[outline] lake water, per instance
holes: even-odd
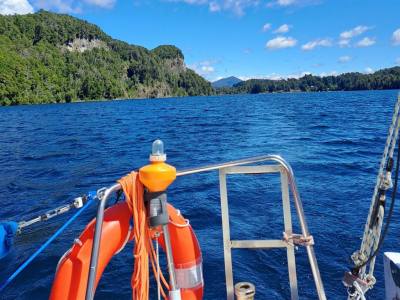
[[[0,107],[0,220],[21,220],[70,201],[76,196],[111,184],[128,172],[147,163],[152,141],[158,137],[164,141],[170,163],[179,169],[269,153],[280,154],[290,162],[295,172],[309,227],[316,244],[315,248],[328,299],[345,299],[347,293],[341,283],[342,274],[350,265],[349,255],[359,247],[380,160],[398,91],[361,91],[356,92],[305,93],[179,98],[152,100],[138,100],[13,107]],[[205,299],[225,299],[225,291],[218,181],[217,172],[180,178],[170,187],[169,201],[189,219],[198,237],[204,257]],[[232,238],[281,238],[283,229],[282,212],[277,177],[267,176],[233,176],[228,179]],[[256,285],[258,299],[288,299],[290,294],[284,250],[255,251],[247,250],[233,250],[235,281],[250,281]],[[46,299],[49,294],[57,262],[86,224],[95,214],[95,207],[88,211],[5,290],[0,299]],[[125,250],[114,258],[106,270],[97,290],[96,299],[131,299],[130,278],[132,270],[132,245],[128,245]],[[68,218],[69,214],[31,228],[17,238],[15,251],[0,263],[0,281],[4,280]],[[296,254],[300,299],[316,299],[316,294],[305,250],[300,247]],[[400,250],[398,236],[400,226],[399,215],[396,209],[388,238],[383,246],[385,251]],[[382,299],[384,295],[382,254],[380,254],[376,266],[377,285],[369,294],[370,299]],[[294,217],[295,231],[299,232],[298,222]]]

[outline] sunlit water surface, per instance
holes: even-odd
[[[347,293],[341,283],[343,272],[350,266],[349,255],[359,247],[380,160],[397,95],[397,91],[307,93],[178,98],[155,100],[135,100],[52,105],[5,107],[0,108],[0,220],[21,220],[70,201],[76,196],[111,184],[128,172],[146,164],[152,141],[160,137],[165,143],[169,161],[179,169],[269,153],[280,154],[290,162],[295,172],[309,227],[316,243],[315,248],[328,299],[345,299]],[[218,179],[217,172],[179,178],[169,189],[169,199],[190,221],[197,234],[204,256],[205,299],[225,299],[224,274]],[[250,176],[236,175],[228,178],[232,239],[281,238],[283,229],[282,212],[278,181],[276,175]],[[285,250],[233,250],[235,281],[250,281],[256,285],[258,299],[290,299]],[[0,295],[1,299],[46,299],[49,294],[57,262],[96,212],[94,207],[88,211],[47,250],[41,255]],[[130,279],[133,264],[131,244],[124,251],[116,256],[108,266],[97,290],[96,299],[131,299]],[[68,218],[69,214],[31,228],[17,238],[14,252],[0,263],[0,279],[4,280]],[[316,299],[316,294],[305,249],[299,248],[296,254],[300,299]],[[399,215],[396,211],[389,236],[385,242],[384,251],[399,250],[398,232],[400,228]],[[376,273],[378,280],[376,287],[369,293],[370,299],[384,299],[382,253],[377,260]],[[295,232],[299,232],[297,218],[294,218]]]

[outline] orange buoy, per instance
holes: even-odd
[[[168,204],[168,211],[170,220],[168,225],[170,234],[173,251],[173,257],[176,270],[176,274],[178,285],[181,290],[181,299],[186,300],[201,300],[203,296],[203,284],[202,261],[201,250],[194,232],[188,221],[184,219],[180,212]],[[92,220],[80,236],[79,239],[76,239],[72,248],[65,253],[58,264],[50,296],[50,300],[84,300],[85,296],[90,262],[91,251],[93,240],[95,220]],[[96,287],[100,279],[104,270],[113,256],[123,249],[124,245],[133,237],[130,233],[130,219],[133,218],[126,202],[114,205],[105,211],[99,255],[99,262],[96,277]],[[161,229],[152,229],[153,239],[158,231],[160,245],[164,248],[164,243],[161,232]]]
[[[140,168],[139,172],[139,176],[140,180],[145,187],[151,192],[160,192],[165,191],[170,184],[175,180],[176,176],[176,171],[175,167],[165,163],[166,159],[166,155],[164,152],[164,148],[162,140],[157,140],[153,142],[152,149],[152,153],[150,156],[150,164]]]
[[[169,165],[164,162],[155,161],[150,164],[143,167],[139,171],[139,177],[141,182],[147,187],[150,192],[158,192],[165,191],[170,184],[175,180],[176,176],[176,170],[173,166]]]

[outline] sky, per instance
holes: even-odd
[[[400,0],[214,0],[21,0],[0,0],[0,14],[25,14],[44,9],[60,13],[66,13],[98,25],[101,29],[114,38],[151,49],[162,44],[172,44],[180,48],[183,52],[187,66],[211,81],[230,76],[236,76],[242,79],[257,78],[276,78],[298,77],[308,73],[323,76],[355,71],[369,73],[379,69],[400,65]]]

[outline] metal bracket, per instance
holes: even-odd
[[[349,298],[347,299],[360,299],[358,295],[364,295],[367,291],[373,287],[376,282],[376,281],[375,277],[371,275],[367,275],[365,279],[364,280],[355,275],[350,272],[346,272],[343,277],[342,282],[343,283],[345,287],[347,287]]]
[[[391,177],[392,173],[388,171],[384,174],[386,175],[382,175],[381,180],[380,188],[384,190],[387,190],[393,187],[392,179]]]
[[[107,190],[108,189],[104,187],[98,190],[97,191],[96,195],[99,200],[103,200],[103,198],[105,194],[105,193]]]
[[[354,286],[354,282],[357,282],[364,291],[364,289],[366,290],[369,285],[368,286],[368,282],[365,281],[350,272],[346,272],[342,280],[343,283],[346,287],[351,288]]]
[[[305,246],[313,246],[314,244],[314,240],[312,235],[305,236],[301,234],[288,234],[285,232],[283,232],[283,241],[287,243],[292,246],[296,245]]]

